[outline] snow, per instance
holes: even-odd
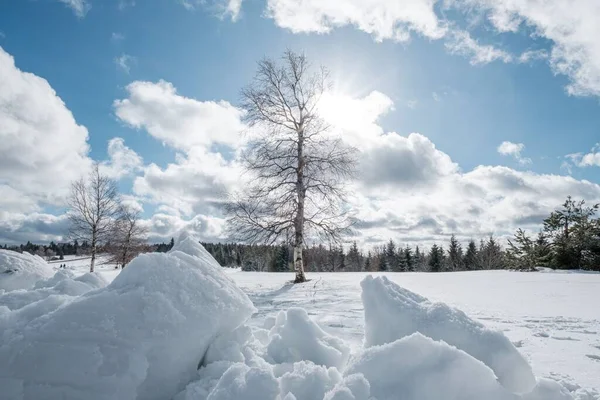
[[[55,274],[53,268],[44,261],[41,257],[27,253],[18,253],[13,251],[0,249],[0,291],[10,291],[22,289],[31,289],[38,280],[52,277]]]
[[[17,311],[33,308],[34,317],[21,326],[18,331],[4,330],[0,350],[0,360],[9,360],[0,364],[0,379],[3,389],[11,394],[8,398],[85,399],[168,399],[183,388],[195,374],[199,363],[210,344],[218,334],[232,331],[254,312],[254,307],[247,297],[225,274],[182,249],[165,254],[144,254],[135,259],[105,288],[94,290],[56,307],[33,303]],[[0,318],[11,319],[11,314],[2,314]]]
[[[310,319],[306,311],[300,308],[290,308],[289,310],[280,312],[275,321],[275,325],[271,328],[269,335],[271,339],[267,348],[268,355],[277,363],[295,362],[307,360],[319,365],[341,368],[345,365],[348,359],[350,349],[343,341],[326,333],[314,322]]]
[[[502,271],[441,274],[402,273],[370,276],[363,273],[310,274],[311,282],[290,286],[288,274],[253,273],[221,268],[194,237],[182,233],[170,253],[140,255],[122,272],[102,263],[95,274],[86,273],[88,260],[65,260],[67,268],[39,278],[26,288],[0,292],[0,398],[5,399],[65,399],[282,400],[439,400],[599,400],[600,353],[598,304],[600,299],[600,275],[588,274],[518,273]]]
[[[471,319],[461,311],[452,308],[443,303],[431,303],[425,298],[402,288],[385,277],[373,278],[369,276],[361,282],[365,319],[365,347],[389,343],[417,332],[437,341],[441,340],[464,351],[476,359],[481,361],[492,369],[502,385],[514,392],[524,393],[532,390],[536,383],[531,367],[503,333],[487,329],[482,324]]]

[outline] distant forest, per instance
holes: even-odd
[[[452,234],[445,246],[436,244],[430,248],[403,246],[391,240],[384,245],[375,246],[369,251],[360,250],[354,241],[346,251],[342,246],[312,246],[304,249],[304,258],[307,271],[337,272],[348,271],[392,271],[399,272],[412,271],[435,272],[500,269],[532,270],[536,267],[549,267],[559,269],[579,269],[600,271],[600,220],[595,217],[599,204],[587,206],[584,201],[575,201],[569,197],[560,209],[554,211],[543,221],[543,227],[534,238],[529,236],[520,228],[504,249],[493,235],[477,243],[472,240],[464,248]],[[232,243],[202,243],[209,253],[224,267],[238,267],[248,271],[284,272],[292,269],[292,250],[290,245],[252,245]],[[61,260],[64,255],[86,255],[89,248],[88,243],[75,241],[68,243],[51,243],[47,245],[37,245],[30,242],[16,246],[3,246],[2,248],[21,252],[25,251],[51,259]],[[140,250],[146,252],[165,252],[171,249],[174,243],[172,238],[169,243],[150,244]]]

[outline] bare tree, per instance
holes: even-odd
[[[90,272],[94,272],[96,258],[99,246],[106,242],[113,231],[115,222],[119,216],[120,210],[118,190],[115,181],[100,173],[98,164],[96,163],[89,175],[72,183],[70,196],[68,202],[69,209],[68,216],[70,223],[69,235],[72,239],[89,242],[91,253]]]
[[[141,224],[139,211],[135,211],[129,207],[123,206],[120,217],[115,221],[113,232],[111,236],[111,244],[108,250],[111,255],[111,261],[117,264],[116,268],[120,267],[124,268],[129,262],[143,251],[147,238],[148,228]]]
[[[227,208],[230,232],[238,239],[250,242],[260,242],[270,244],[280,241],[289,241],[293,246],[293,259],[296,283],[306,281],[302,251],[306,235],[319,235],[327,240],[337,242],[348,223],[347,213],[344,209],[345,192],[343,182],[353,174],[355,166],[355,149],[348,146],[331,134],[329,127],[318,114],[318,104],[324,92],[329,89],[328,71],[322,67],[316,71],[312,70],[305,56],[288,51],[283,54],[280,65],[270,58],[258,62],[258,70],[252,83],[242,90],[242,107],[246,110],[245,121],[252,129],[249,143],[242,157],[243,163],[251,178],[250,182],[242,193],[234,194]]]

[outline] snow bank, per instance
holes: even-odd
[[[76,278],[71,272],[63,270],[58,270],[53,277],[36,282],[33,290],[16,290],[0,294],[0,305],[6,306],[9,310],[16,310],[44,299],[50,296],[79,296],[92,290],[104,287],[108,284],[104,278],[96,273],[87,273]],[[64,302],[72,300],[71,298],[63,297]]]
[[[0,385],[6,399],[168,399],[178,392],[196,375],[198,366],[214,338],[231,331],[244,322],[255,310],[247,296],[218,268],[215,259],[207,257],[201,245],[189,238],[184,238],[185,242],[166,254],[145,254],[136,258],[105,288],[89,292],[62,306],[55,307],[57,296],[51,296],[10,313],[0,313],[0,319],[19,317],[26,322],[17,333],[4,332],[0,346],[0,359],[9,361],[0,363]],[[89,281],[95,278],[88,276],[81,281]]]
[[[442,303],[431,303],[425,298],[402,288],[384,277],[375,278],[368,276],[361,282],[363,303],[365,311],[365,347],[390,343],[417,332],[437,341],[441,340],[462,350],[491,368],[504,386],[512,392],[523,393],[529,392],[536,386],[536,380],[529,364],[508,339],[500,332],[492,331],[465,315],[462,311],[454,309]]]
[[[341,369],[347,362],[349,355],[349,347],[341,340],[326,333],[314,322],[309,318],[307,313],[304,309],[292,308],[287,311],[280,311],[269,333],[270,339],[267,349],[268,355],[277,363],[291,363],[306,360],[311,361],[316,364],[329,367],[333,366]]]
[[[36,282],[42,279],[50,278],[54,275],[54,271],[50,265],[39,256],[35,256],[25,252],[23,253],[0,249],[0,291],[10,291],[22,289],[32,289]]]
[[[515,400],[520,398],[499,384],[492,370],[479,361],[465,353],[443,342],[437,342],[418,333],[409,336],[388,344],[370,347],[352,361],[345,373],[352,374],[361,373],[370,384],[370,394],[379,400],[392,400],[400,397],[404,400],[437,400],[441,399],[456,400]]]

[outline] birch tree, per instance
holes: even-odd
[[[307,235],[316,236],[329,241],[337,242],[348,224],[347,212],[344,208],[344,181],[352,176],[355,166],[355,150],[331,134],[330,128],[319,115],[318,108],[322,96],[329,87],[329,73],[324,67],[312,69],[305,55],[286,51],[279,61],[265,59],[259,62],[257,72],[251,84],[242,90],[242,108],[246,110],[245,121],[251,128],[251,137],[242,157],[243,165],[251,177],[250,182],[241,193],[234,194],[227,208],[230,233],[239,240],[272,244],[276,242],[291,242],[296,283],[306,281],[302,251]]]
[[[89,175],[72,183],[68,204],[69,209],[68,214],[70,225],[69,235],[72,239],[89,243],[91,253],[90,272],[94,272],[95,263],[99,246],[105,243],[114,229],[115,222],[119,216],[120,211],[118,190],[115,181],[100,173],[99,166],[96,162]]]
[[[121,207],[119,218],[115,222],[111,239],[111,245],[109,249],[111,256],[111,261],[115,263],[118,267],[124,268],[129,262],[143,251],[147,238],[148,229],[140,222],[140,212],[129,207]]]

